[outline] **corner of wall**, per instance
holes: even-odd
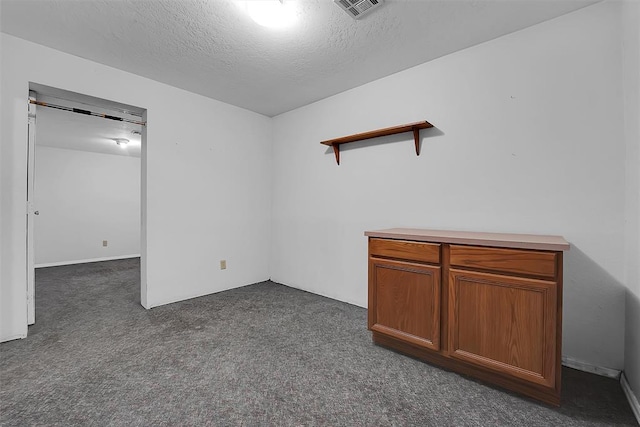
[[[269,194],[268,226],[268,237],[269,247],[267,265],[268,280],[271,280],[273,273],[273,263],[274,261],[273,256],[274,250],[273,246],[274,224],[273,217],[274,219],[274,197],[275,191],[274,187],[275,179],[275,169],[274,165],[275,151],[275,117],[270,117],[269,122],[270,136],[269,134],[270,154],[269,159],[270,165],[269,170],[270,172],[268,177],[269,181],[269,188],[270,196]]]
[[[635,394],[635,402],[637,411],[637,397],[640,393],[640,268],[637,263],[640,258],[640,65],[640,2],[626,0],[621,3],[620,11],[622,32],[622,70],[624,117],[625,159],[626,157],[625,185],[625,284],[627,288],[625,308],[625,359],[624,376],[628,389],[628,396]],[[633,405],[632,398],[629,402]]]

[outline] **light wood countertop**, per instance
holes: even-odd
[[[510,248],[515,248],[539,250],[566,251],[570,249],[570,245],[562,236],[544,235],[516,234],[456,231],[401,228],[388,229],[371,231],[365,231],[365,236],[371,237],[408,240],[468,245],[477,245]]]

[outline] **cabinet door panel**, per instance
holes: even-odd
[[[502,373],[551,387],[555,385],[556,306],[557,284],[554,282],[451,269],[449,276],[449,343],[452,357]]]
[[[370,259],[370,278],[373,291],[370,295],[369,308],[369,318],[370,329],[404,340],[418,346],[436,350],[440,349],[440,267],[422,265],[406,262],[374,259]]]

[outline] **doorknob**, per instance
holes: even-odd
[[[39,211],[35,211],[34,214],[35,215],[39,215]]]

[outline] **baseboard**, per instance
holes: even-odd
[[[629,384],[623,371],[620,378],[620,382],[623,390],[628,400],[634,414],[639,424],[640,424],[640,404]]]
[[[565,366],[582,371],[616,379],[619,379],[621,374],[621,370],[612,369],[612,368],[601,367],[593,365],[577,360],[564,356],[562,358],[562,364]]]
[[[27,337],[27,335],[25,334],[14,334],[16,335],[11,335],[3,337],[0,337],[0,343],[11,341],[19,339],[23,339]]]
[[[268,280],[274,283],[294,289],[305,292],[309,293],[336,301],[342,302],[347,304],[362,308],[367,309],[367,306],[357,302],[355,300],[351,300],[339,299],[335,296],[325,294],[314,290],[310,290],[303,288],[298,287],[287,283],[284,283],[276,279],[270,278]]]
[[[122,255],[118,256],[104,257],[88,259],[65,261],[46,263],[37,264],[33,267],[40,268],[58,266],[88,263],[114,260],[135,258],[140,257],[140,254],[130,254],[128,255]]]

